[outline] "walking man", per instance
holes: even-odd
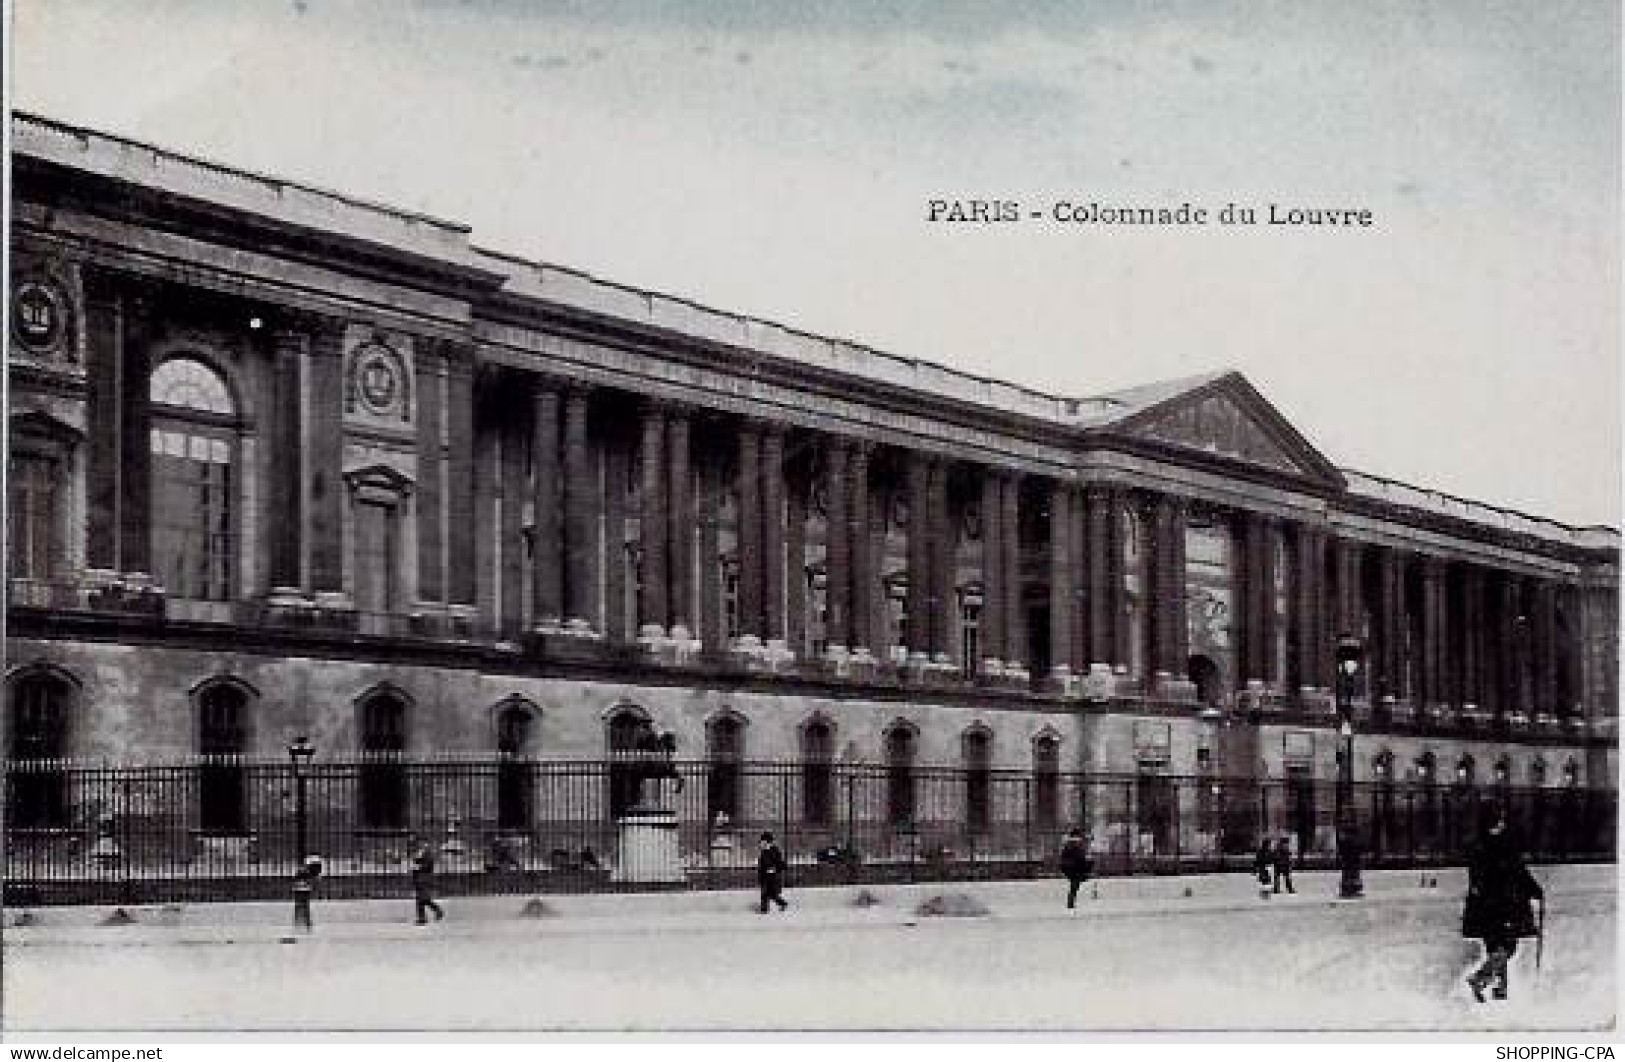
[[[1292,851],[1288,835],[1283,835],[1278,838],[1273,857],[1273,868],[1274,872],[1273,889],[1274,893],[1279,894],[1284,881],[1288,895],[1295,893],[1292,877]]]
[[[1082,830],[1074,827],[1068,833],[1061,847],[1059,857],[1060,870],[1068,882],[1067,909],[1074,909],[1078,892],[1083,881],[1087,879],[1091,868],[1087,845]]]
[[[1536,936],[1538,931],[1531,901],[1539,901],[1544,908],[1543,888],[1529,870],[1507,830],[1504,813],[1497,810],[1495,820],[1473,852],[1469,865],[1469,885],[1463,913],[1462,936],[1482,940],[1485,960],[1467,980],[1476,1000],[1483,1003],[1485,987],[1491,987],[1496,1000],[1508,998],[1508,966],[1520,937]]]
[[[1270,895],[1271,875],[1274,857],[1272,844],[1267,834],[1260,839],[1258,848],[1255,855],[1254,871],[1259,887],[1259,895],[1261,899],[1268,899]]]
[[[436,921],[443,920],[444,912],[432,896],[435,861],[433,850],[428,843],[413,838],[416,846],[412,855],[412,884],[415,902],[416,924],[423,925],[427,923],[426,913],[432,910]]]
[[[782,895],[787,864],[785,857],[771,832],[763,832],[760,836],[757,869],[760,898],[759,913],[768,913],[770,901],[781,911],[789,906]]]

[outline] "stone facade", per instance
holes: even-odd
[[[970,732],[990,734],[992,767],[1031,770],[1038,740],[1059,741],[1063,770],[1334,778],[1339,743],[1333,657],[1340,637],[1360,640],[1365,667],[1349,703],[1358,779],[1429,764],[1501,766],[1515,783],[1615,785],[1618,533],[1565,526],[1337,469],[1234,372],[1081,399],[1041,394],[479,250],[463,228],[20,115],[14,119],[12,471],[15,557],[10,588],[10,753],[161,763],[209,752],[274,757],[299,733],[332,757],[367,749],[363,709],[380,692],[404,709],[395,751],[417,756],[497,751],[502,705],[528,714],[522,753],[543,758],[603,758],[614,712],[629,706],[677,735],[683,756],[704,757],[718,717],[741,721],[745,758],[798,760],[807,721],[824,720],[844,761],[882,763],[889,727],[918,729],[917,762],[961,765]],[[221,683],[237,692],[232,727],[203,721]]]

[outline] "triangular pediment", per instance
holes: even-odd
[[[1113,426],[1116,433],[1160,445],[1203,453],[1282,474],[1338,484],[1343,480],[1333,464],[1324,457],[1238,373],[1227,373],[1184,391],[1170,395],[1129,414]]]

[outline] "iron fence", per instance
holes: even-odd
[[[1367,866],[1398,867],[1460,862],[1496,809],[1504,809],[1525,850],[1538,860],[1613,859],[1617,793],[1576,788],[1455,787],[1311,780],[1084,774],[820,763],[703,761],[674,764],[682,785],[674,802],[684,883],[695,888],[742,884],[753,877],[757,834],[770,829],[781,839],[797,884],[1025,877],[1050,871],[1063,834],[1075,825],[1086,831],[1098,874],[1160,874],[1248,868],[1260,839],[1288,837],[1303,866],[1334,866],[1342,801]],[[403,896],[409,889],[407,856],[413,835],[437,846],[441,886],[450,893],[519,893],[623,889],[616,880],[617,818],[636,798],[629,763],[612,760],[555,762],[508,758],[418,760],[383,756],[308,765],[214,757],[168,766],[114,767],[55,761],[11,762],[6,777],[5,885],[10,902],[145,902],[283,895],[300,856],[302,786],[304,849],[324,859],[328,896]]]

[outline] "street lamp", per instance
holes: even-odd
[[[1337,709],[1341,720],[1339,729],[1342,745],[1339,761],[1338,798],[1338,853],[1341,875],[1339,896],[1343,899],[1361,898],[1363,891],[1359,848],[1354,811],[1353,787],[1354,767],[1352,701],[1357,678],[1363,662],[1364,647],[1358,639],[1345,635],[1339,639],[1336,648],[1337,685],[1336,689]]]
[[[302,862],[308,854],[307,837],[307,770],[316,750],[306,735],[300,735],[291,742],[287,749],[295,780],[296,822],[296,856]]]
[[[305,735],[300,735],[287,747],[295,782],[296,818],[296,868],[293,886],[293,923],[295,932],[309,933],[312,929],[311,906],[314,876],[319,872],[319,862],[308,856],[307,835],[307,770],[316,750]]]

